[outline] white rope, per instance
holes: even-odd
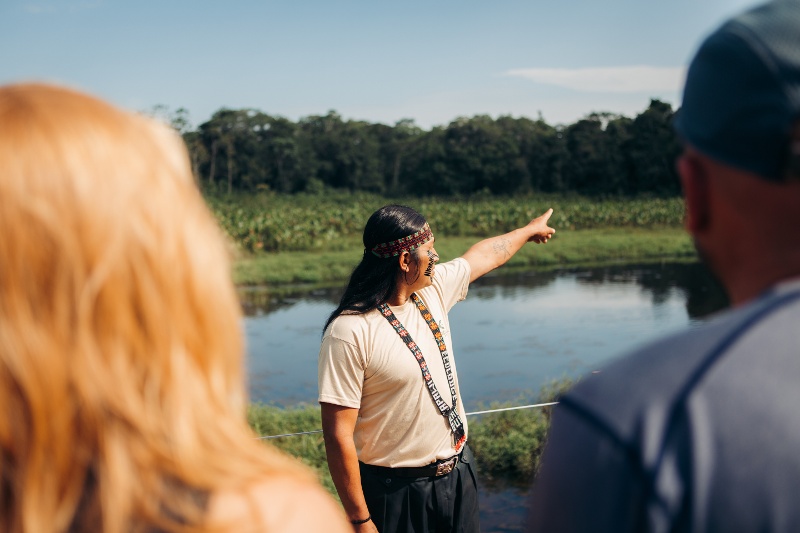
[[[304,432],[292,433],[283,434],[268,436],[263,436],[256,438],[259,440],[273,439],[276,438],[294,436],[313,434],[320,433],[323,431],[320,429],[318,430],[308,431]]]
[[[539,408],[549,406],[557,405],[559,402],[550,402],[548,403],[544,403],[513,407],[496,409],[474,412],[466,413],[467,416],[482,414],[499,412],[523,409],[534,408]]]
[[[557,402],[551,402],[547,403],[533,404],[514,407],[495,409],[466,413],[467,416],[516,410],[534,408],[539,408],[556,405],[559,403]],[[306,435],[321,433],[322,429],[310,431],[293,433],[257,437],[258,440],[264,440],[284,437]]]

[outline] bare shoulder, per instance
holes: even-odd
[[[298,479],[287,476],[280,476],[259,483],[253,486],[244,494],[229,493],[217,495],[213,500],[211,511],[211,518],[215,523],[242,524],[247,531],[266,532],[305,533],[309,531],[324,531],[332,533],[351,533],[352,529],[346,520],[342,509],[328,493],[319,485],[302,478]]]

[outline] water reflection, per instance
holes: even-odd
[[[239,296],[245,316],[250,317],[263,316],[282,309],[290,307],[303,300],[310,301],[327,302],[332,304],[331,310],[337,305],[341,297],[344,288],[311,289],[301,286],[283,288],[279,291],[272,290],[267,287],[261,286],[253,287],[239,287]]]
[[[676,291],[680,291],[686,299],[686,310],[690,319],[700,319],[729,306],[728,299],[721,285],[705,266],[699,263],[663,263],[642,265],[615,265],[595,268],[565,269],[542,273],[533,272],[488,276],[476,281],[471,289],[470,297],[483,298],[492,298],[497,294],[506,297],[514,297],[519,294],[521,288],[525,290],[545,287],[566,276],[573,276],[578,283],[590,285],[623,284],[638,285],[642,291],[650,295],[653,305],[664,304]],[[476,290],[476,286],[497,288],[499,292]]]
[[[674,290],[680,290],[686,298],[686,310],[691,319],[701,319],[728,306],[729,302],[724,290],[719,282],[704,265],[697,263],[667,263],[669,264],[638,266],[616,266],[575,272],[578,278],[583,283],[636,283],[645,291],[651,294],[653,304],[658,305],[667,301]]]
[[[623,283],[639,285],[643,291],[651,293],[653,305],[664,303],[676,288],[686,296],[686,310],[692,319],[703,318],[728,306],[728,299],[721,285],[705,266],[699,263],[662,263],[642,265],[615,265],[603,267],[559,270],[544,272],[527,272],[508,274],[501,271],[478,280],[471,287],[470,298],[491,298],[498,294],[502,296],[515,296],[520,288],[533,289],[554,283],[559,277],[572,276],[580,283],[591,284]],[[282,288],[279,292],[263,287],[240,287],[239,294],[245,316],[251,317],[267,315],[278,310],[290,307],[303,300],[330,303],[334,308],[338,303],[344,289],[340,287],[311,289],[301,286]],[[498,288],[499,292],[483,291],[480,287]]]

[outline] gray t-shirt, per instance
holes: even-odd
[[[553,424],[539,473],[532,489],[528,532],[615,532],[637,531],[660,532],[691,531],[714,532],[749,531],[800,532],[800,300],[800,280],[779,285],[747,305],[724,313],[702,326],[647,346],[579,383],[555,409]]]

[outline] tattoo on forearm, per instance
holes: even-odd
[[[505,259],[510,258],[512,254],[510,252],[508,247],[510,243],[509,239],[505,238],[500,238],[492,243],[492,247],[496,255],[501,255]]]

